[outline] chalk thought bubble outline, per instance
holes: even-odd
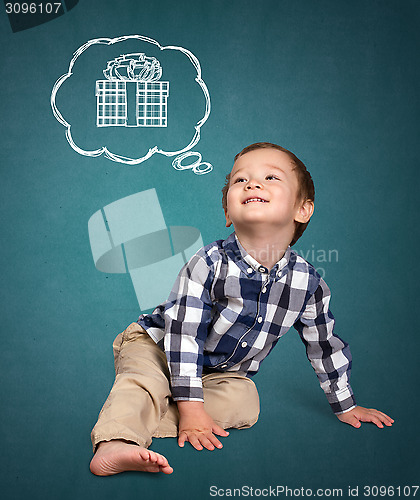
[[[117,162],[132,165],[140,164],[152,156],[157,153],[170,157],[188,151],[196,145],[200,139],[200,130],[209,117],[211,106],[209,92],[206,85],[201,76],[201,68],[200,63],[196,56],[189,50],[179,46],[162,46],[154,39],[140,35],[128,35],[115,38],[98,38],[90,40],[77,49],[74,53],[69,65],[68,72],[62,75],[56,82],[53,87],[51,95],[51,105],[54,116],[66,129],[65,135],[70,146],[78,153],[85,156],[96,157],[103,155],[110,160]],[[161,50],[177,50],[187,56],[197,73],[195,80],[199,85],[205,97],[205,112],[203,117],[194,126],[195,132],[192,139],[188,145],[182,149],[175,151],[164,151],[155,146],[149,149],[146,155],[139,158],[130,158],[113,153],[105,146],[95,150],[87,151],[77,146],[72,137],[71,130],[71,124],[66,121],[60,113],[56,104],[56,95],[61,86],[67,79],[71,77],[73,67],[78,57],[91,46],[97,44],[112,45],[129,39],[135,39],[155,45]]]

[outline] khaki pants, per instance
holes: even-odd
[[[134,442],[145,447],[150,446],[153,437],[177,437],[179,416],[176,403],[172,400],[170,387],[168,366],[165,354],[137,323],[132,323],[125,331],[117,336],[113,344],[116,376],[113,387],[99,415],[98,421],[92,431],[91,437],[94,450],[99,442],[120,439]],[[259,413],[259,399],[256,387],[252,380],[236,372],[226,372],[203,375],[204,408],[217,424],[224,428],[249,428],[257,421]]]

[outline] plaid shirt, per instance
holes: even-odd
[[[171,376],[173,400],[203,401],[202,380],[203,371],[237,371],[249,377],[257,373],[261,363],[271,351],[279,339],[294,325],[306,348],[307,356],[318,377],[321,386],[334,412],[338,414],[353,408],[355,402],[349,382],[351,355],[348,345],[333,332],[334,318],[329,310],[330,292],[326,284],[312,266],[288,247],[282,259],[270,270],[262,266],[246,252],[233,232],[225,241],[219,240],[204,247],[195,254],[180,272],[168,300],[156,308],[152,314],[140,316],[138,322],[166,353]]]

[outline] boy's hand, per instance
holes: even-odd
[[[222,444],[215,435],[226,437],[229,433],[216,424],[204,409],[204,403],[195,401],[178,401],[177,404],[180,414],[178,443],[181,448],[187,440],[196,450],[202,450],[203,447],[209,450],[214,450],[216,448],[222,448]]]
[[[361,427],[361,422],[371,422],[377,425],[377,427],[382,428],[384,427],[383,423],[387,426],[391,426],[394,421],[391,417],[375,409],[369,409],[357,406],[349,411],[342,414],[336,415],[339,419],[339,420],[352,426],[356,428]]]

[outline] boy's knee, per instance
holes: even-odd
[[[237,393],[236,401],[235,401],[238,411],[239,421],[235,427],[240,428],[245,428],[250,427],[256,423],[258,419],[260,411],[260,403],[258,391],[253,381],[246,377],[246,382],[242,386],[242,390]]]
[[[255,424],[258,419],[260,408],[258,391],[253,381],[248,378],[237,375],[230,375],[224,378],[221,374],[218,376],[204,381],[204,397],[206,410],[219,425],[224,428],[248,428]]]
[[[131,373],[149,377],[152,379],[169,379],[169,371],[165,354],[145,331],[137,324],[133,323],[123,332],[117,338],[114,343],[114,358],[116,374]]]

